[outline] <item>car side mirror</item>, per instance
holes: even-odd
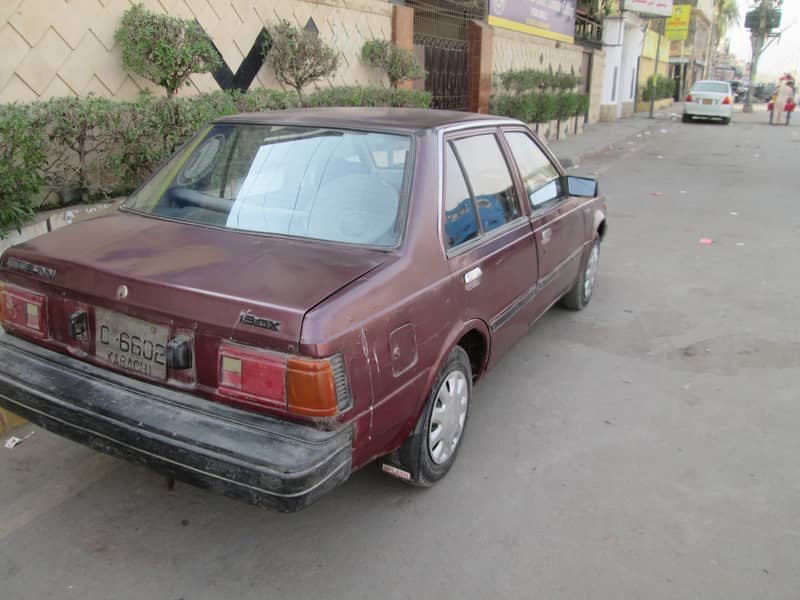
[[[577,197],[595,197],[599,195],[599,187],[598,183],[595,179],[573,176],[562,176],[561,189],[566,191],[567,195]]]

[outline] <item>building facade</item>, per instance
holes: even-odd
[[[367,67],[360,58],[362,44],[371,39],[391,40],[417,54],[428,71],[426,80],[407,84],[431,90],[436,107],[488,111],[494,75],[507,70],[533,68],[581,74],[591,98],[589,122],[599,119],[605,54],[599,44],[575,43],[575,6],[587,0],[565,0],[559,3],[565,20],[552,30],[530,25],[531,19],[513,20],[507,12],[515,1],[526,11],[559,10],[546,0],[142,0],[148,10],[197,21],[209,35],[224,64],[217,72],[190,76],[189,85],[179,92],[183,96],[233,87],[237,89],[280,87],[259,51],[269,26],[282,19],[314,32],[341,54],[341,66],[334,76],[321,85],[387,85],[383,73]],[[124,12],[141,0],[1,0],[0,5],[0,103],[36,101],[62,96],[94,95],[118,99],[134,99],[142,90],[163,93],[155,84],[124,69],[114,35]]]

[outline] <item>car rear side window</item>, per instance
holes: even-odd
[[[445,222],[444,226],[447,247],[452,248],[477,237],[480,234],[472,195],[467,185],[463,172],[454,152],[451,143],[448,143],[446,149],[445,180]]]
[[[531,205],[534,210],[538,209],[560,197],[560,191],[558,183],[559,173],[554,165],[533,140],[526,133],[518,132],[506,132],[505,136],[518,167]]]
[[[485,232],[498,228],[519,216],[519,207],[510,172],[504,158],[495,134],[483,134],[470,137],[457,139],[451,142],[454,153],[462,166],[478,212],[481,230]]]

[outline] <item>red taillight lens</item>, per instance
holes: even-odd
[[[692,93],[688,94],[686,98],[686,102],[693,102],[693,99],[691,94]]]
[[[219,352],[219,390],[224,394],[253,403],[266,406],[285,407],[285,400],[286,363],[285,356],[266,351],[229,344],[221,344]]]
[[[256,406],[281,408],[295,414],[316,417],[331,417],[352,406],[352,401],[342,356],[337,355],[329,359],[312,359],[289,356],[273,352],[223,342],[219,351],[219,390],[222,394]]]
[[[6,285],[0,286],[0,303],[2,303],[2,311],[0,311],[0,318],[5,326],[40,338],[47,337],[46,297],[20,288],[13,287]]]
[[[729,96],[726,96],[722,103],[724,105],[729,105],[731,104],[731,100]]]

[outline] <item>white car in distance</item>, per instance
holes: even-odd
[[[694,83],[685,100],[683,111],[683,122],[691,122],[694,118],[721,119],[724,124],[730,123],[733,110],[734,96],[729,83],[724,81],[705,80]]]

